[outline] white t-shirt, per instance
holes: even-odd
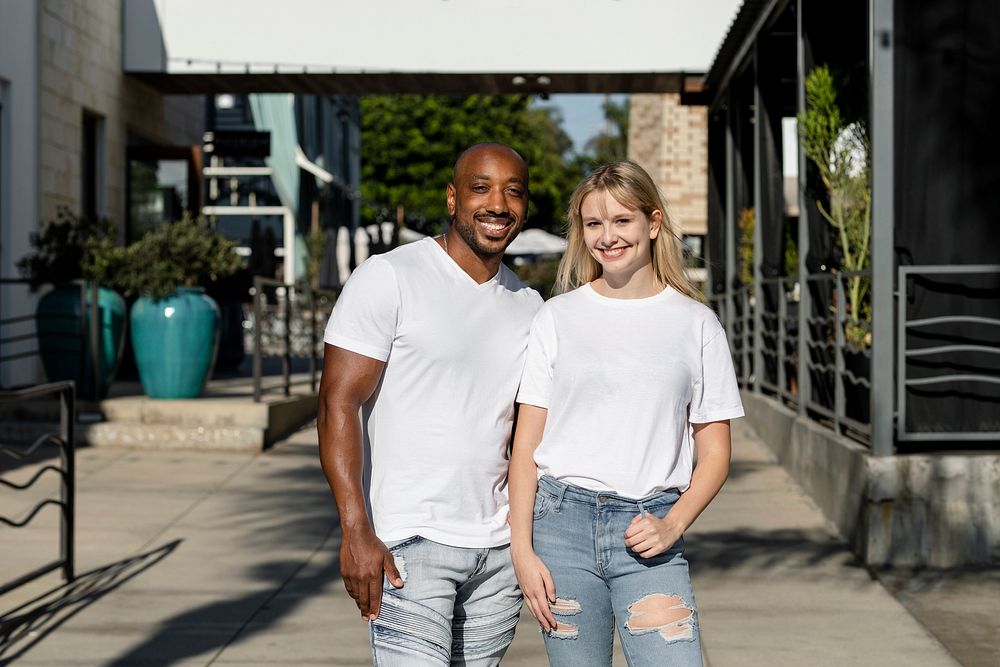
[[[614,299],[597,294],[589,284],[549,300],[535,317],[517,402],[548,408],[543,437],[534,454],[538,472],[587,489],[612,492],[635,499],[668,489],[687,490],[693,469],[693,438],[690,425],[744,416],[744,412],[723,327],[709,308],[669,287],[654,296],[640,299]]]
[[[491,281],[479,285],[455,263],[433,239],[424,239],[368,259],[353,272],[334,308],[324,338],[326,343],[386,362],[380,384],[362,412],[366,438],[372,454],[370,500],[376,534],[386,542],[418,535],[451,546],[480,548],[509,543],[507,484],[508,452],[516,394],[532,319],[543,301],[503,265]]]

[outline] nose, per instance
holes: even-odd
[[[502,216],[508,214],[509,209],[507,204],[507,200],[501,188],[492,188],[486,203],[487,212],[491,214]]]
[[[606,247],[611,247],[617,242],[618,237],[613,225],[605,224],[602,228],[601,243]]]

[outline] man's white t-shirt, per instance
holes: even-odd
[[[601,296],[588,284],[547,301],[533,322],[518,402],[548,408],[542,440],[534,454],[539,474],[589,489],[637,499],[667,489],[687,490],[693,467],[693,437],[690,425],[744,416],[743,408],[723,327],[709,308],[669,287],[652,297],[637,299],[617,299]]]
[[[480,285],[462,270],[433,239],[424,239],[368,259],[354,271],[337,302],[325,332],[324,342],[386,363],[382,380],[362,413],[372,470],[370,497],[375,532],[382,541],[400,540],[416,535],[451,546],[481,548],[509,543],[507,484],[508,454],[516,392],[521,374],[531,322],[543,300],[503,265],[492,280]]]

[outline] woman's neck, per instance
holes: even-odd
[[[626,299],[639,299],[654,296],[662,291],[663,287],[656,279],[651,264],[647,264],[634,272],[627,276],[605,273],[591,283],[591,287],[600,295],[611,298]]]

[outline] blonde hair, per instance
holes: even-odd
[[[562,293],[601,277],[602,268],[586,247],[583,237],[581,207],[586,196],[594,192],[607,192],[621,205],[633,210],[638,210],[648,217],[658,210],[662,216],[660,232],[651,243],[651,261],[655,279],[661,287],[670,286],[689,297],[704,302],[703,294],[687,278],[681,240],[675,231],[662,196],[647,172],[630,159],[600,166],[593,171],[577,186],[570,199],[567,211],[567,248],[557,272],[556,291]]]

